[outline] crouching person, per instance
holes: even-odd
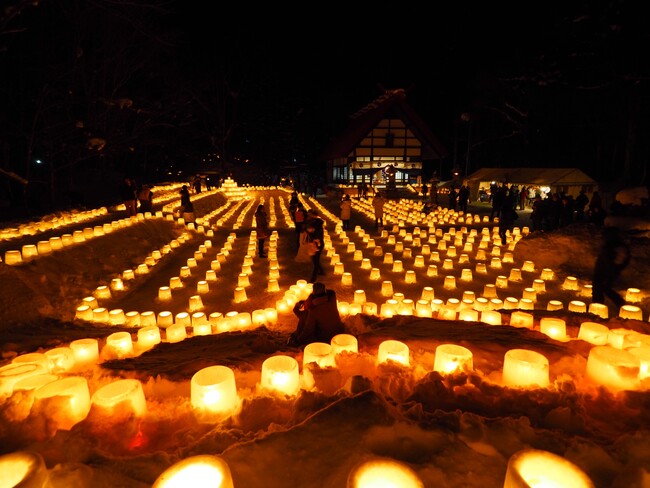
[[[322,282],[314,282],[312,293],[304,300],[298,301],[294,307],[293,312],[299,318],[296,330],[291,335],[288,344],[292,346],[301,346],[316,342],[330,343],[333,336],[346,332],[339,314],[335,290],[327,289]]]

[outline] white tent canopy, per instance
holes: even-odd
[[[589,194],[598,189],[598,183],[592,178],[578,168],[481,168],[467,177],[472,197],[476,195],[481,184],[494,181],[500,184],[506,183],[510,185],[550,187],[554,192],[559,191],[576,196],[582,188]]]

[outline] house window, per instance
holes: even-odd
[[[394,145],[394,141],[395,135],[391,132],[387,132],[385,136],[385,146],[388,147],[393,147]]]

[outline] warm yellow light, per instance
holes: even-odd
[[[634,390],[638,388],[639,375],[641,366],[639,357],[636,356],[627,351],[618,349],[608,345],[594,346],[589,352],[587,363],[586,376],[596,383],[607,387],[613,390]]]
[[[228,367],[220,365],[216,365],[201,369],[192,376],[191,383],[191,403],[193,408],[202,415],[208,415],[212,414],[221,415],[229,415],[235,412],[240,403],[236,388],[235,377],[233,370]]]
[[[232,477],[230,469],[225,460],[219,457],[210,455],[197,455],[185,459],[173,465],[164,471],[156,480],[151,488],[234,488]]]
[[[626,304],[621,307],[619,311],[619,317],[625,319],[637,320],[642,321],[643,319],[643,313],[641,308],[637,306],[633,305]]]
[[[49,485],[49,476],[47,468],[42,455],[35,451],[19,451],[0,456],[0,482],[1,486],[9,488],[13,487],[22,488],[41,488]]]
[[[534,387],[546,388],[549,384],[549,363],[547,358],[543,355],[534,351],[523,349],[511,349],[505,353],[503,368],[502,384],[507,387],[519,388]]]
[[[102,416],[104,422],[114,420],[118,411],[122,415],[141,417],[145,415],[147,411],[147,405],[142,385],[140,381],[136,379],[120,379],[112,382],[99,388],[91,397],[91,401],[93,412]]]
[[[534,316],[528,313],[519,311],[516,311],[511,314],[510,321],[510,325],[514,327],[526,328],[531,329],[533,328],[534,320]]]
[[[451,374],[459,372],[471,372],[473,369],[473,356],[470,350],[464,347],[452,344],[442,344],[436,347],[434,365],[433,370],[442,374]]]
[[[377,360],[379,364],[386,364],[389,362],[393,362],[405,366],[410,366],[410,351],[407,345],[401,341],[393,340],[386,340],[379,344]]]
[[[293,357],[280,355],[267,358],[262,365],[261,383],[260,384],[261,388],[269,391],[291,396],[296,395],[300,389],[299,382],[299,367],[298,363]]]
[[[516,452],[509,459],[503,488],[595,488],[594,484],[582,470],[566,459],[550,452],[532,449],[527,449]]]
[[[76,424],[85,419],[90,409],[90,393],[86,378],[78,376],[68,376],[43,385],[34,392],[34,405],[33,410],[47,418],[49,427],[53,429],[69,430]],[[50,404],[56,404],[58,408],[50,408]]]
[[[424,484],[413,470],[405,464],[392,459],[378,458],[361,463],[353,468],[348,477],[347,484],[347,488],[424,488]]]
[[[554,339],[558,340],[563,341],[567,340],[566,329],[566,323],[563,319],[552,317],[542,317],[540,320],[540,332]]]

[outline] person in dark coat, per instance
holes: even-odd
[[[511,191],[508,191],[503,201],[498,227],[502,245],[505,245],[508,231],[512,231],[514,225],[514,221],[518,218],[518,215],[514,209],[514,196]]]
[[[299,320],[296,329],[291,335],[288,343],[293,346],[304,345],[314,342],[323,342],[329,344],[334,336],[346,332],[339,314],[335,290],[326,289],[323,283],[316,281],[313,285],[313,290],[306,300],[300,300],[295,305],[293,311]]]
[[[579,194],[576,198],[574,202],[576,213],[576,221],[583,221],[585,216],[585,209],[588,203],[589,203],[589,199],[586,194],[584,190],[580,190]]]
[[[258,257],[263,258],[267,257],[264,250],[265,242],[266,238],[268,238],[270,234],[267,216],[264,206],[265,205],[259,204],[255,213],[256,229],[258,244]]]
[[[305,225],[306,228],[309,253],[313,266],[310,282],[313,283],[316,281],[318,275],[324,275],[325,273],[320,262],[322,252],[324,248],[324,221],[320,218],[318,214],[313,208],[308,211],[308,219]]]
[[[626,268],[630,261],[631,257],[630,249],[628,245],[625,241],[619,229],[615,227],[605,227],[602,232],[603,236],[603,244],[597,257],[594,269],[592,283],[592,302],[605,304],[605,297],[609,298],[618,308],[625,304],[625,300],[614,288],[615,283],[622,271]]]
[[[458,195],[458,202],[459,210],[467,214],[467,209],[470,193],[469,189],[466,185],[462,185],[459,190]]]

